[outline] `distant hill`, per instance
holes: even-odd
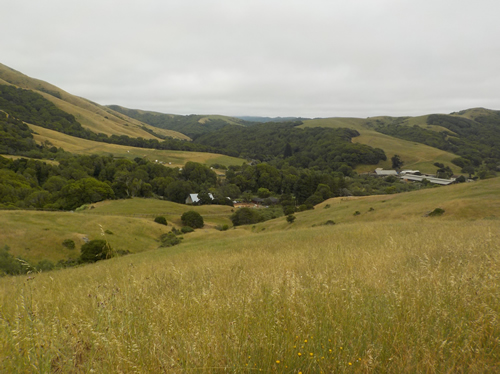
[[[233,125],[240,126],[250,124],[245,121],[237,118],[219,115],[178,115],[133,109],[130,109],[116,105],[109,105],[108,108],[112,110],[123,114],[127,116],[148,124],[157,128],[171,130],[181,133],[194,139],[201,135],[218,130],[228,125]]]
[[[217,139],[210,141],[212,148],[208,149],[197,147],[209,135],[226,137],[226,128],[231,129],[249,127],[254,128],[254,144],[261,149],[263,139],[269,147],[282,141],[269,134],[264,140],[259,132],[259,124],[272,122],[276,124],[284,122],[303,122],[298,128],[317,127],[344,128],[355,130],[360,134],[351,141],[383,150],[387,156],[387,160],[378,162],[377,167],[391,168],[391,157],[397,153],[404,162],[404,167],[431,173],[436,171],[435,163],[449,166],[457,174],[468,167],[483,173],[499,171],[500,162],[500,111],[478,108],[469,109],[449,114],[431,114],[413,117],[396,117],[382,116],[366,118],[321,118],[311,119],[292,117],[267,117],[243,116],[238,118],[220,115],[175,115],[127,108],[116,105],[104,106],[70,94],[49,83],[29,77],[0,63],[0,85],[12,86],[33,91],[52,103],[59,109],[74,117],[75,126],[81,126],[84,130],[114,138],[109,140],[87,134],[81,129],[72,130],[77,136],[68,130],[62,131],[53,126],[48,128],[90,140],[96,140],[137,147],[217,152],[230,155],[255,154],[255,149],[244,150],[234,146],[243,139],[233,139],[224,145]],[[166,137],[193,141],[190,147],[173,144],[172,139],[162,140]],[[359,172],[371,170],[375,166],[359,164],[355,169]],[[27,119],[14,115],[16,119],[30,123]],[[293,146],[301,148],[298,140]],[[115,137],[129,137],[130,139],[119,139]],[[32,107],[24,111],[29,114]],[[15,131],[12,125],[9,131]]]
[[[326,127],[355,129],[360,133],[359,137],[353,138],[353,142],[360,143],[383,149],[389,158],[394,154],[399,154],[405,162],[405,168],[419,169],[425,172],[435,171],[434,162],[448,164],[457,173],[465,166],[470,164],[477,168],[484,162],[493,170],[500,164],[500,112],[482,108],[474,108],[448,114],[434,114],[412,117],[394,117],[384,116],[365,118],[329,118],[308,120],[300,127]],[[379,165],[390,169],[390,160],[384,162]],[[363,167],[357,171],[364,171]]]
[[[293,117],[271,117],[249,116],[237,116],[236,118],[242,119],[242,120],[250,122],[262,123],[273,122],[281,122],[300,121],[308,120],[311,118]]]
[[[65,91],[51,84],[41,80],[29,77],[19,72],[0,63],[0,84],[9,85],[13,85],[20,88],[28,89],[40,94],[53,103],[60,109],[74,116],[75,118],[83,127],[96,133],[102,133],[108,135],[124,135],[135,138],[140,137],[147,139],[160,139],[144,129],[145,128],[157,133],[162,136],[166,136],[178,139],[189,140],[189,137],[177,132],[169,130],[159,130],[137,120],[116,112],[106,107],[90,101],[86,99],[72,95]]]

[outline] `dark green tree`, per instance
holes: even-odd
[[[155,217],[154,222],[164,225],[167,225],[167,221],[165,217],[163,216],[157,216],[159,217]]]
[[[392,158],[391,156],[392,168],[395,169],[399,169],[403,166],[404,162],[403,161],[399,155],[395,154]]]
[[[284,159],[291,157],[293,154],[292,148],[290,144],[291,143],[287,143],[285,147],[284,154]]]
[[[184,226],[189,226],[193,228],[201,228],[204,226],[204,222],[203,218],[198,212],[194,211],[188,211],[184,213],[183,213],[181,217],[182,222]]]

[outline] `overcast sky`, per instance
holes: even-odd
[[[0,19],[0,62],[29,76],[47,81],[71,93],[102,104],[116,104],[131,108],[178,114],[206,114],[323,117],[364,117],[380,115],[414,115],[451,112],[478,106],[500,110],[500,0],[231,0],[84,0],[2,0]]]

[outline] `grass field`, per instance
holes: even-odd
[[[151,161],[157,160],[166,163],[167,166],[174,167],[183,167],[187,161],[192,161],[208,165],[216,163],[227,166],[232,165],[241,165],[246,160],[233,157],[217,154],[201,152],[193,152],[139,148],[92,141],[74,137],[33,125],[29,125],[31,129],[35,132],[34,137],[36,141],[40,143],[48,140],[56,147],[60,147],[69,152],[80,154],[114,155],[116,157],[121,157],[131,159],[138,158],[146,158]]]
[[[158,248],[160,235],[169,231],[174,227],[178,228],[182,227],[181,216],[185,211],[192,210],[198,211],[204,217],[205,228],[185,236],[195,238],[204,234],[209,230],[213,230],[216,225],[230,224],[231,207],[223,206],[207,206],[193,207],[160,200],[135,198],[137,199],[110,201],[93,204],[94,208],[78,212],[5,211],[0,211],[0,246],[9,245],[11,255],[22,257],[33,264],[45,259],[55,262],[62,260],[77,258],[80,254],[79,249],[84,243],[84,236],[91,240],[101,238],[103,229],[113,232],[105,237],[114,249],[129,250],[134,253]],[[61,242],[66,239],[72,239],[76,244],[76,249],[70,250],[64,247]],[[156,216],[165,216],[169,226],[160,225],[153,222]]]
[[[325,119],[317,119],[304,121],[303,127],[334,127],[332,128],[345,127],[355,129],[362,135],[356,137],[351,141],[368,145],[375,148],[379,148],[383,149],[389,160],[381,162],[376,166],[372,165],[362,165],[355,169],[359,172],[364,172],[372,170],[377,167],[382,167],[389,170],[392,167],[390,158],[396,154],[400,155],[404,163],[403,169],[415,169],[425,173],[436,173],[436,167],[432,164],[439,162],[450,166],[455,173],[460,173],[460,168],[451,163],[452,159],[457,157],[456,155],[431,147],[422,144],[399,139],[377,132],[366,124],[367,120],[358,118],[329,118]],[[410,120],[416,121],[426,128],[428,127],[422,124],[426,121],[419,117]]]
[[[0,279],[0,372],[109,373],[130,372],[277,373],[386,372],[390,373],[423,372],[495,373],[500,368],[500,178],[396,195],[331,199],[306,212],[300,213],[291,225],[284,218],[221,232],[213,229],[213,225],[228,221],[230,207],[195,207],[207,220],[207,227],[187,235],[181,245],[157,250],[155,239],[169,228],[151,222],[154,215],[163,214],[176,226],[186,206],[153,200],[137,199],[97,203],[94,209],[71,213],[5,211],[0,213],[2,242],[7,231],[22,246],[23,240],[40,243],[39,252],[50,246],[44,240],[60,245],[53,250],[70,252],[59,244],[65,238],[100,237],[102,229],[114,232],[104,237],[115,247],[131,250],[134,254],[76,268]],[[442,216],[424,218],[424,214],[438,206],[446,210]],[[336,225],[322,225],[331,218]]]
[[[132,255],[74,269],[0,279],[0,371],[5,372],[170,372],[174,373],[195,372],[213,373],[228,372],[324,373],[339,372],[457,372],[492,373],[500,370],[500,256],[497,244],[500,239],[498,221],[398,221],[388,220],[238,236],[230,232],[216,240],[188,242],[180,246]]]

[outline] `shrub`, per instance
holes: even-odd
[[[435,209],[427,215],[430,216],[441,216],[445,211],[445,210],[441,208],[437,208]]]
[[[244,225],[257,223],[261,221],[261,217],[257,210],[255,209],[245,207],[237,210],[230,218],[234,226]]]
[[[63,246],[69,249],[74,249],[75,247],[75,242],[73,240],[69,239],[65,239],[62,243]]]
[[[168,232],[170,233],[163,234],[161,235],[160,240],[160,247],[169,247],[174,246],[180,243],[181,243],[182,238],[176,236],[174,232]]]
[[[49,271],[54,269],[55,265],[54,263],[49,260],[45,259],[40,261],[39,261],[36,267],[37,270],[40,271]]]
[[[112,257],[113,252],[108,242],[105,240],[98,239],[100,240],[92,240],[82,245],[81,249],[80,262],[85,263],[92,263],[97,261],[106,259]]]
[[[292,215],[288,215],[286,218],[287,222],[291,224],[292,223],[295,221],[296,217],[295,215],[291,214]]]
[[[13,256],[8,252],[10,248],[7,245],[0,249],[0,276],[7,275],[12,275],[23,274],[24,272],[20,262]]]
[[[155,218],[154,221],[155,222],[160,224],[167,225],[167,221],[165,217],[161,216],[159,216]]]
[[[104,231],[106,233],[104,234],[113,235],[115,234],[111,231],[107,229]]]
[[[355,211],[353,215],[356,216],[360,215],[361,214],[360,211]]]
[[[223,225],[219,225],[215,226],[215,230],[216,229],[220,231],[225,231],[229,229],[229,225],[225,224]]]
[[[194,211],[188,211],[184,213],[183,213],[181,217],[182,223],[183,221],[184,226],[189,226],[193,228],[201,228],[204,226],[204,222],[203,218],[198,212]]]
[[[173,227],[170,232],[174,234],[175,235],[181,235],[182,233],[182,232],[174,227]]]
[[[181,232],[185,234],[188,233],[192,232],[195,230],[192,227],[188,226],[183,226],[180,230]]]
[[[324,207],[324,209],[328,209],[332,207],[331,206],[330,204],[326,204]]]
[[[328,220],[322,225],[335,225],[335,222],[332,220]]]

